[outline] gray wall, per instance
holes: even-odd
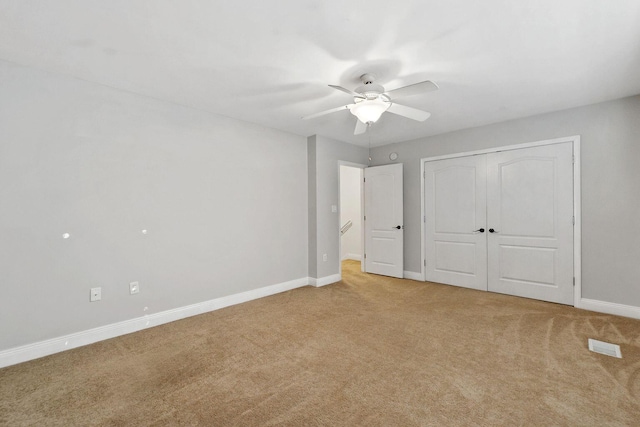
[[[308,139],[308,145],[309,151],[315,147],[315,176],[316,186],[315,203],[309,202],[311,210],[315,205],[316,227],[315,239],[310,237],[310,253],[316,251],[315,265],[316,265],[315,275],[312,276],[314,260],[310,259],[310,277],[321,278],[340,273],[339,246],[339,236],[340,222],[339,213],[331,212],[331,205],[339,206],[339,161],[345,161],[360,164],[368,164],[368,149],[317,135]],[[325,263],[322,258],[323,254],[327,254],[327,260]]]
[[[367,164],[367,149],[319,136],[306,138],[73,79],[0,61],[0,326],[1,350],[307,276],[322,278],[339,273],[339,213],[331,213],[331,204],[339,205],[339,160]],[[466,130],[373,149],[373,164],[388,164],[388,154],[395,150],[405,165],[405,267],[411,271],[420,271],[420,158],[579,134],[582,138],[583,297],[640,306],[640,262],[640,221],[636,218],[640,207],[640,96]],[[89,303],[89,287],[102,286],[103,301]],[[129,296],[127,283],[135,280],[141,282],[141,294]]]
[[[306,138],[73,79],[0,61],[0,292],[0,350],[295,279],[308,277],[307,155]],[[102,302],[89,303],[89,288],[102,286]],[[141,294],[130,296],[127,290],[130,281],[140,281]],[[70,239],[62,239],[63,233],[71,233]]]
[[[609,102],[525,118],[372,149],[373,165],[389,163],[388,154],[395,151],[399,154],[398,162],[404,163],[405,269],[416,272],[421,271],[420,246],[420,158],[536,141],[581,134],[582,174],[582,294],[584,298],[636,306],[640,306],[640,217],[640,95]]]
[[[317,250],[317,198],[316,159],[316,136],[314,135],[307,138],[307,162],[308,184],[308,261],[308,276],[312,278],[318,278],[317,269],[318,265]]]

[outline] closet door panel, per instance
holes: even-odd
[[[487,206],[488,290],[513,295],[566,304],[573,304],[573,155],[571,142],[487,154]]]
[[[483,290],[487,289],[486,231],[477,231],[486,228],[486,155],[481,155],[434,161],[425,163],[425,229],[427,246],[426,251],[426,280],[436,282]]]

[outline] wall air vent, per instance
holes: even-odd
[[[609,356],[618,358],[622,358],[620,349],[620,345],[613,344],[592,339],[588,339],[588,344],[589,350],[598,353]]]

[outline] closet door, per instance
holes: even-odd
[[[572,143],[563,143],[487,154],[487,206],[488,290],[513,295],[566,304],[573,304],[573,160]]]
[[[487,290],[486,213],[486,155],[480,155],[427,162],[425,164],[425,204],[426,280],[481,290]]]

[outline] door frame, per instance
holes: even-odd
[[[491,148],[430,157],[420,159],[421,187],[421,258],[423,262],[421,266],[421,273],[422,281],[426,281],[426,228],[425,183],[425,163],[438,160],[472,156],[533,147],[571,142],[573,147],[573,203],[574,217],[573,252],[574,296],[573,306],[576,307],[580,304],[582,292],[581,291],[581,191],[580,178],[581,174],[580,167],[581,163],[580,150],[580,134],[571,136],[539,141]]]
[[[338,160],[338,215],[338,219],[340,218],[342,208],[340,203],[341,197],[341,187],[340,178],[341,180],[340,166],[346,166],[361,169],[360,189],[361,225],[361,248],[362,252],[361,267],[361,271],[364,272],[364,261],[365,245],[364,222],[363,218],[364,214],[364,188],[363,183],[364,169],[368,167],[367,165],[346,161]],[[338,244],[339,274],[342,278],[342,253],[341,236],[340,232],[342,225],[339,220],[338,221],[338,227],[337,231],[338,235]]]

